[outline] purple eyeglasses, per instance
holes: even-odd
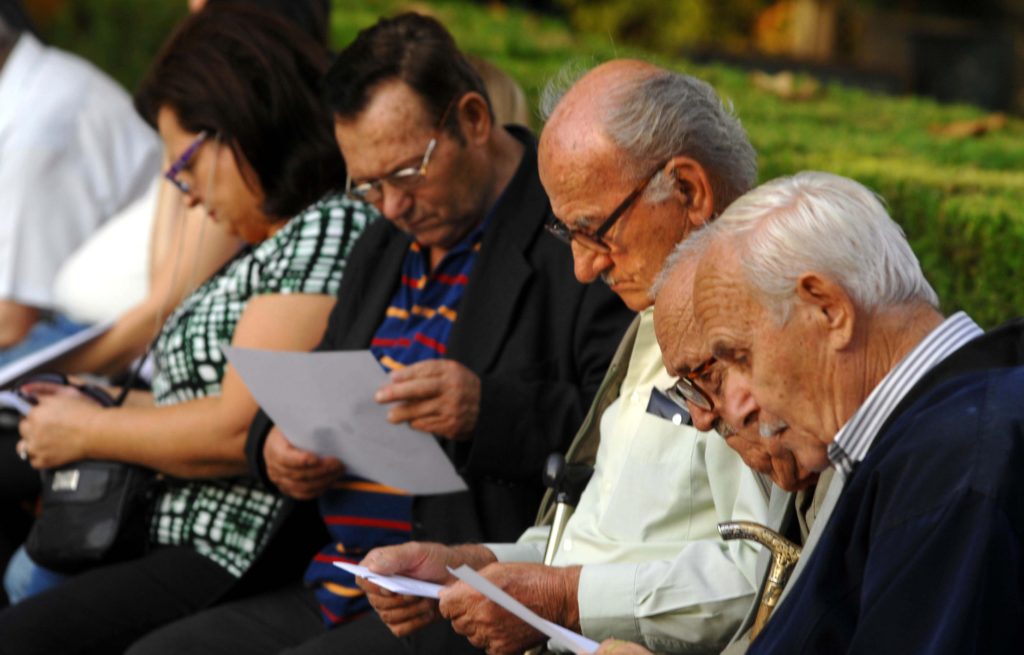
[[[191,159],[208,136],[207,132],[203,131],[197,136],[176,161],[175,160],[164,173],[164,177],[169,181],[183,193],[187,195],[191,192],[191,188],[189,184],[178,177],[189,164]]]

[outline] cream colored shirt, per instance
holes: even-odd
[[[749,542],[722,542],[716,529],[719,521],[738,520],[766,521],[767,500],[755,476],[718,435],[675,424],[646,412],[652,387],[667,388],[673,380],[664,369],[654,333],[651,309],[641,314],[641,324],[619,397],[601,417],[601,437],[594,474],[569,522],[554,562],[556,566],[583,565],[578,593],[582,633],[598,641],[610,636],[642,643],[653,651],[720,652],[743,619],[755,593],[756,546]],[[516,544],[488,545],[501,561],[541,561],[548,527],[530,528]]]

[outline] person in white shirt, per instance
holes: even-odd
[[[17,0],[0,0],[0,195],[4,199],[0,206],[0,365],[77,329],[75,325],[56,316],[54,310],[53,285],[60,264],[103,222],[144,192],[159,170],[161,154],[157,135],[137,116],[126,92],[99,70],[79,58],[42,44],[31,32]]]
[[[438,602],[391,594],[364,580],[359,581],[384,622],[401,637],[443,616],[474,645],[491,653],[513,653],[544,643],[542,635],[448,575],[445,566],[469,565],[546,618],[596,639],[620,637],[659,651],[718,652],[731,637],[754,597],[756,549],[749,544],[719,540],[717,522],[738,519],[764,522],[767,489],[718,435],[691,428],[683,405],[673,405],[660,390],[678,388],[664,368],[653,328],[651,285],[674,245],[686,238],[754,184],[757,157],[742,128],[707,83],[642,62],[618,60],[599,66],[576,83],[556,105],[540,140],[540,175],[558,220],[551,230],[572,246],[576,277],[584,283],[602,279],[639,315],[627,333],[567,459],[594,464],[595,471],[567,525],[552,566],[540,565],[548,526],[531,527],[516,544],[446,546],[416,543],[371,551],[362,563],[375,571],[449,583]],[[675,407],[675,414],[654,411],[659,398]]]

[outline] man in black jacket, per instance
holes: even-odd
[[[408,14],[380,21],[339,54],[327,77],[328,97],[336,116],[336,134],[348,166],[348,193],[376,205],[386,219],[370,227],[353,250],[320,350],[370,349],[391,373],[391,382],[378,391],[377,401],[391,404],[389,419],[436,435],[469,487],[466,493],[413,497],[345,476],[343,463],[294,448],[263,414],[253,423],[248,450],[255,473],[294,499],[317,498],[330,538],[306,572],[306,586],[216,609],[156,634],[131,652],[277,652],[302,644],[300,652],[403,652],[405,647],[371,613],[356,619],[368,606],[349,575],[332,565],[334,561],[357,561],[372,547],[412,539],[450,542],[511,540],[530,524],[542,495],[540,472],[547,454],[565,449],[584,415],[631,315],[605,285],[582,286],[572,277],[572,253],[543,229],[553,216],[538,177],[535,140],[526,130],[495,126],[484,86],[441,26],[430,18]],[[447,624],[437,624],[435,631],[418,637],[438,653],[471,649],[462,637],[446,638]]]

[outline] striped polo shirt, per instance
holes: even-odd
[[[369,609],[369,604],[352,575],[332,565],[339,561],[358,563],[372,548],[403,543],[411,539],[412,497],[399,490],[347,475],[319,499],[320,511],[332,541],[317,554],[306,573],[305,583],[314,587],[324,621],[329,628],[353,619]],[[422,361],[444,358],[450,334],[458,315],[458,309],[479,251],[482,237],[490,220],[490,213],[483,222],[447,253],[435,270],[430,270],[427,250],[413,241],[403,260],[400,283],[371,342],[370,349],[385,370],[390,371]]]

